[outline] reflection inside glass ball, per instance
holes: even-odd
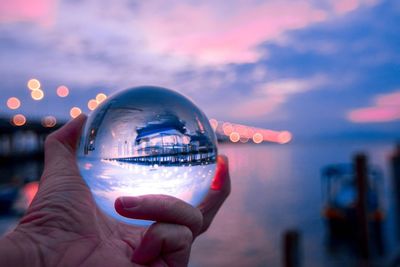
[[[78,153],[78,163],[82,176],[91,190],[97,204],[103,212],[112,217],[130,224],[149,224],[138,220],[126,218],[118,214],[114,208],[115,199],[121,196],[137,196],[149,194],[163,194],[176,197],[195,206],[201,202],[207,193],[216,169],[216,158],[217,152],[215,135],[206,116],[188,99],[177,93],[164,88],[144,86],[126,90],[110,98],[104,102],[91,114],[86,123],[82,136]]]

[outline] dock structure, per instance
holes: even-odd
[[[133,163],[143,165],[155,165],[166,166],[189,165],[198,165],[214,163],[216,162],[216,154],[214,150],[209,150],[205,151],[189,152],[174,153],[158,154],[139,156],[130,157],[108,158],[105,160],[114,161],[129,163]]]
[[[64,122],[58,124],[51,128],[45,127],[41,124],[40,120],[28,120],[27,123],[22,126],[15,126],[10,123],[9,119],[5,118],[0,118],[0,161],[3,163],[7,163],[11,161],[32,160],[42,160],[44,153],[44,142],[47,136],[48,135],[62,126]]]

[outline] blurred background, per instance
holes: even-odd
[[[398,211],[400,176],[400,148],[395,146],[400,137],[400,2],[385,0],[294,0],[171,1],[15,0],[0,2],[0,235],[11,230],[34,196],[42,170],[43,142],[46,135],[81,113],[88,113],[109,96],[122,89],[142,85],[156,85],[173,89],[189,97],[207,114],[220,142],[219,150],[230,158],[233,192],[208,232],[195,242],[190,266],[355,266],[368,262],[374,266],[396,266],[400,237]]]

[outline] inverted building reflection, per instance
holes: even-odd
[[[216,159],[216,152],[210,139],[200,127],[194,134],[189,134],[185,126],[184,122],[171,115],[159,121],[151,122],[145,126],[136,129],[137,135],[134,141],[131,151],[126,151],[130,147],[118,145],[118,157],[108,159],[124,162],[129,162],[148,165],[152,165],[156,164],[161,165],[197,165],[214,163]],[[129,156],[123,156],[128,154],[132,154]]]
[[[184,121],[178,118],[175,114],[168,112],[169,113],[160,114],[153,118],[143,126],[135,128],[136,133],[131,139],[118,141],[115,148],[114,156],[110,157],[105,157],[105,160],[148,165],[161,165],[165,166],[184,165],[198,165],[215,163],[216,159],[216,154],[215,147],[212,140],[206,133],[199,120],[198,119],[195,128],[192,132],[188,130]],[[104,115],[109,108],[109,106],[103,108],[101,115],[96,117],[97,121],[92,124],[93,125],[85,142],[85,155],[95,151],[96,147],[95,145],[98,134],[98,128],[104,119]]]

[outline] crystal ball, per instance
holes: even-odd
[[[208,191],[216,169],[217,148],[215,134],[205,114],[194,104],[190,100],[178,93],[168,89],[157,87],[143,86],[125,90],[112,96],[98,106],[87,119],[80,142],[77,158],[81,174],[91,191],[95,201],[100,209],[109,216],[129,224],[145,224],[149,222],[124,217],[115,212],[114,203],[119,196],[137,196],[149,194],[161,194],[173,196],[195,206],[201,203]]]

